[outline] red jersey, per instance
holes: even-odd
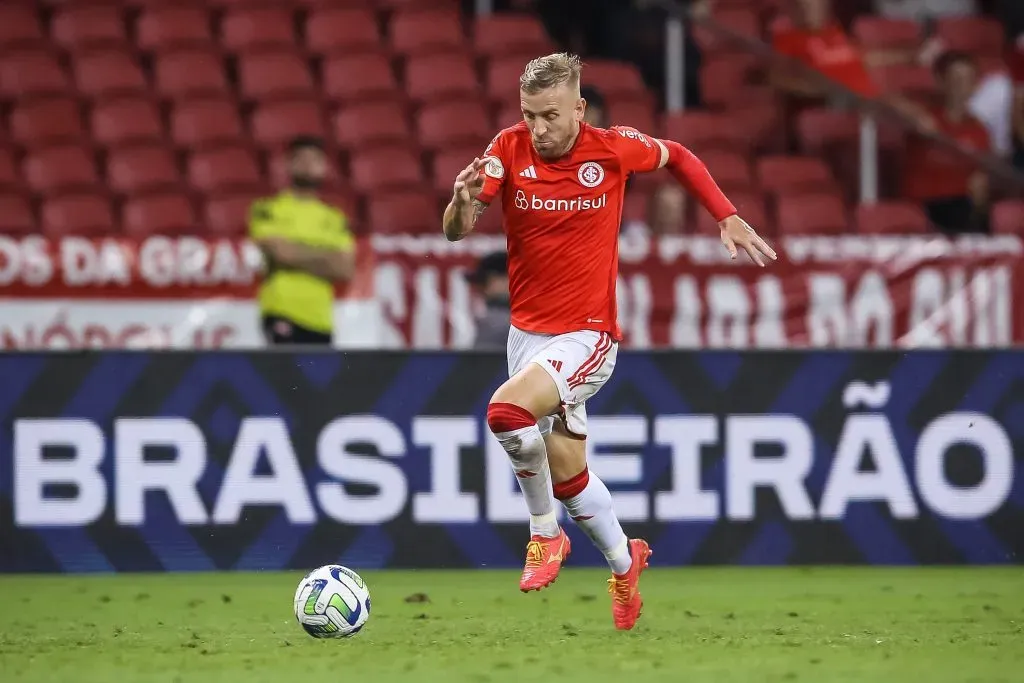
[[[485,169],[485,185],[477,199],[488,204],[500,194],[507,242],[512,325],[524,331],[545,334],[557,334],[587,330],[611,333],[616,340],[622,338],[617,321],[616,286],[618,263],[618,241],[626,179],[630,173],[654,171],[660,163],[661,148],[649,137],[629,127],[596,128],[583,123],[573,148],[561,158],[549,162],[537,154],[525,121],[499,132],[484,153],[492,159]]]
[[[976,170],[969,161],[921,137],[913,136],[908,141],[904,171],[904,196],[915,201],[927,201],[967,196],[969,192],[969,180]],[[940,132],[954,139],[963,146],[981,152],[990,151],[990,143],[987,128],[971,115],[958,122],[950,121],[941,108],[934,108],[932,112]]]
[[[832,80],[863,96],[876,98],[879,94],[879,90],[867,71],[860,50],[838,23],[833,23],[817,31],[811,31],[795,27],[781,27],[775,30],[773,36],[773,48],[781,54],[796,59],[813,68]]]

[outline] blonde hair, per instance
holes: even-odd
[[[582,68],[582,63],[578,56],[567,53],[555,53],[531,60],[525,67],[520,79],[520,88],[523,92],[532,95],[547,89],[565,84],[578,90]]]

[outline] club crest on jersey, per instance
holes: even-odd
[[[500,159],[493,157],[489,157],[488,161],[485,167],[485,173],[492,178],[499,179],[503,178],[505,171]]]
[[[605,172],[601,165],[595,162],[586,162],[579,167],[578,174],[578,179],[581,184],[588,188],[593,188],[599,186],[603,181],[605,177]]]

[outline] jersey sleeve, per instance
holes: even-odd
[[[273,213],[274,205],[273,199],[269,198],[255,200],[250,207],[249,216],[249,234],[252,239],[257,240],[264,239],[275,236],[276,232],[276,226]]]
[[[509,163],[506,140],[506,136],[502,132],[497,135],[485,149],[483,156],[489,158],[488,162],[483,171],[484,185],[477,199],[485,204],[489,204],[500,192],[504,183],[505,173]]]
[[[614,126],[610,129],[615,132],[614,143],[624,174],[640,172],[650,172],[658,169],[661,159],[661,149],[650,136],[644,134],[633,128],[625,126]]]

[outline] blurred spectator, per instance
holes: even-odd
[[[942,17],[965,16],[977,14],[979,9],[976,0],[874,0],[875,12],[884,17],[894,19],[907,19],[921,21],[936,19]]]
[[[1007,49],[1007,68],[993,70],[982,76],[979,84],[972,96],[969,105],[971,113],[983,123],[988,131],[993,151],[1000,157],[1009,158],[1014,155],[1015,137],[1024,139],[1021,135],[1024,131],[1024,97],[1014,91],[1024,92],[1024,47],[1011,43]]]
[[[484,314],[477,319],[476,337],[474,347],[480,349],[504,349],[507,343],[510,324],[510,308],[507,257],[506,252],[495,252],[482,257],[473,272],[467,275],[467,279],[474,285],[483,299],[485,307]]]
[[[623,236],[627,239],[658,237],[668,235],[680,235],[692,232],[688,219],[689,213],[687,195],[679,185],[674,183],[666,183],[659,186],[651,195],[648,203],[646,219],[630,221],[623,227]]]
[[[264,332],[268,343],[278,345],[328,345],[332,343],[334,305],[334,283],[351,279],[355,264],[355,244],[343,213],[319,200],[315,193],[326,177],[327,163],[322,141],[314,137],[299,136],[289,144],[290,187],[275,196],[255,201],[250,210],[250,235],[264,255],[266,270],[258,295]]]
[[[605,100],[598,89],[592,86],[581,86],[581,96],[586,102],[586,108],[584,118],[585,122],[595,127],[606,128],[611,125],[608,120]]]
[[[1010,52],[1010,73],[1014,90],[1013,95],[1011,122],[1015,149],[1014,162],[1016,166],[1024,171],[1024,30],[1021,31],[1013,45]]]
[[[908,144],[903,191],[908,198],[922,202],[933,224],[949,234],[985,230],[988,195],[987,177],[981,172],[971,168],[970,162],[920,136],[913,136]],[[990,143],[987,129],[968,111],[968,102],[977,82],[977,68],[971,56],[957,52],[948,52],[937,60],[934,69],[943,97],[943,104],[930,110],[935,129],[965,147],[981,152],[989,151]]]

